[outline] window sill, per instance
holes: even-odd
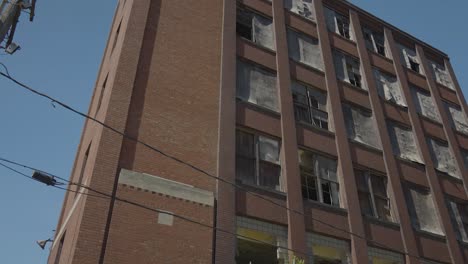
[[[422,78],[426,79],[426,76],[421,73],[420,73],[409,68],[405,65],[402,66],[406,69],[406,71],[414,74]]]
[[[368,222],[379,225],[383,226],[396,230],[400,230],[400,224],[393,222],[379,219],[371,216],[365,215],[363,215],[363,218],[367,220]]]
[[[466,138],[468,138],[468,134],[461,132],[457,130],[455,129],[457,128],[453,128],[453,130],[456,134]]]
[[[343,36],[338,33],[331,31],[328,32],[335,36],[353,45],[353,46],[357,46],[357,44],[354,40],[350,39],[347,38]]]
[[[243,191],[253,192],[262,195],[264,195],[272,197],[283,200],[286,200],[287,196],[287,194],[283,192],[271,189],[266,188],[261,186],[244,183],[240,182],[241,181],[236,180],[236,185],[242,186],[245,189],[240,189]]]
[[[237,34],[237,32],[236,31],[237,38],[249,45],[250,45],[261,50],[271,54],[271,55],[276,56],[276,51],[271,49],[267,47],[265,47],[259,44]]]
[[[335,134],[331,131],[323,129],[319,127],[313,125],[309,123],[302,121],[297,121],[297,124],[305,128],[306,129],[312,130],[317,133],[322,134],[331,138],[335,138]]]
[[[379,96],[382,100],[385,103],[389,105],[399,109],[405,112],[408,112],[408,106],[401,105],[397,103],[390,101],[386,100],[386,99]]]
[[[369,50],[368,48],[368,50],[371,54],[376,55],[376,56],[381,58],[392,64],[393,64],[393,60],[390,58],[386,56],[384,56],[380,54],[379,53],[372,50]]]
[[[436,84],[442,88],[449,91],[450,92],[456,94],[456,90],[455,88],[451,88],[447,86],[436,81],[435,82]]]
[[[330,205],[326,204],[316,201],[305,199],[304,198],[304,203],[307,207],[308,204],[310,207],[322,209],[330,212],[345,216],[349,215],[348,214],[347,210],[343,208]]]
[[[449,174],[445,172],[443,172],[435,168],[437,174],[441,177],[453,182],[455,182],[463,185],[463,181],[461,177],[454,176]]]
[[[420,235],[431,239],[438,240],[442,242],[446,242],[446,238],[445,235],[433,233],[419,229],[415,229],[416,233]]]
[[[435,120],[425,116],[420,113],[417,113],[420,118],[426,121],[438,126],[442,128],[443,126],[443,124],[439,121]]]
[[[290,10],[286,8],[284,8],[286,12],[287,13],[292,16],[296,17],[304,21],[305,22],[309,23],[315,26],[317,25],[316,18],[315,16],[314,19],[314,20],[307,18],[299,14],[295,13]],[[310,36],[310,35],[304,32],[303,33],[305,34]]]
[[[302,67],[306,68],[306,69],[314,72],[323,76],[325,76],[325,75],[324,71],[319,69],[315,68],[314,67],[299,61],[294,60],[290,58],[290,62],[293,62]]]
[[[377,154],[383,155],[383,151],[380,149],[376,147],[368,145],[364,143],[357,141],[353,139],[349,139],[349,141],[353,144],[357,145],[358,147],[362,147]]]
[[[415,167],[419,169],[421,169],[425,171],[425,164],[420,162],[415,161],[407,159],[397,156],[395,156],[395,159],[410,166]]]
[[[368,96],[368,90],[366,90],[362,88],[351,84],[351,83],[338,79],[337,79],[343,86],[353,89]]]
[[[237,97],[236,99],[238,103],[243,104],[248,108],[252,109],[256,111],[264,113],[279,119],[281,118],[281,114],[280,113],[270,109],[253,103],[246,101],[242,100],[242,99]]]

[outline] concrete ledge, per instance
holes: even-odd
[[[214,206],[214,196],[213,192],[193,187],[193,186],[152,175],[121,169],[119,179],[119,183],[166,195],[210,206]]]

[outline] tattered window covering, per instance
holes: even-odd
[[[312,0],[284,0],[284,7],[292,12],[310,20],[315,21],[315,14],[313,6]]]
[[[430,63],[432,67],[434,76],[437,82],[453,90],[455,90],[450,74],[444,65],[439,64],[433,61],[430,61]]]
[[[468,121],[465,115],[462,110],[458,108],[446,103],[446,107],[448,111],[450,114],[453,127],[459,132],[463,133],[468,135]]]
[[[376,133],[376,126],[372,117],[372,113],[356,108],[352,107],[348,105],[343,105],[343,109],[346,125],[347,133],[349,138],[356,141],[376,148],[380,148],[381,146],[378,140],[378,137]]]
[[[416,51],[413,50],[400,44],[398,44],[398,46],[400,50],[400,56],[403,64],[404,63],[405,64],[407,68],[411,69],[411,62],[414,62],[420,65],[421,65],[421,62],[416,52]],[[419,67],[419,73],[423,74],[422,67]]]
[[[367,88],[362,81],[360,70],[360,64],[358,60],[344,54],[335,50],[333,53],[334,60],[334,64],[337,78],[340,80],[347,82],[356,86],[356,81],[360,82],[359,83],[358,87],[367,90]],[[358,80],[355,79],[358,78]]]
[[[452,152],[446,143],[443,143],[430,138],[427,139],[431,154],[433,162],[437,170],[446,173],[451,176],[458,178],[460,178],[459,171],[457,167],[455,158]]]
[[[261,16],[256,14],[254,14],[252,21],[253,28],[252,37],[252,41],[257,43],[265,47],[275,50],[274,32],[272,24],[272,20]]]
[[[388,124],[389,130],[389,134],[391,139],[393,151],[394,154],[404,159],[410,160],[415,162],[422,163],[422,161],[416,144],[414,135],[412,131],[407,129],[402,128],[398,126],[393,123],[389,122]]]
[[[325,7],[324,9],[326,22],[327,23],[327,27],[329,31],[334,32],[342,36],[351,40],[354,40],[351,26],[349,22],[349,18],[345,17],[346,16],[341,15],[330,9]]]
[[[377,88],[380,96],[386,100],[402,106],[407,106],[407,105],[403,97],[402,92],[400,86],[396,77],[390,76],[376,69],[373,70],[376,82]]]
[[[305,35],[292,30],[288,29],[287,33],[288,39],[288,44],[289,56],[294,60],[308,65],[315,68],[323,71],[324,66],[320,48],[318,40],[309,37]]]
[[[251,64],[246,63],[239,60],[237,62],[237,97],[241,99],[278,112],[278,101],[276,75]]]
[[[441,118],[436,106],[435,105],[433,99],[430,94],[424,92],[419,89],[412,87],[411,90],[413,100],[417,109],[417,112],[421,114],[426,117],[435,121],[441,122]]]
[[[467,232],[468,224],[468,217],[467,212],[468,214],[467,206],[464,204],[459,204],[452,200],[447,200],[447,202],[449,209],[451,218],[454,225],[456,227],[458,239],[464,241],[464,242],[468,242],[468,236]]]
[[[410,214],[412,217],[411,219],[415,228],[421,230],[426,231],[432,233],[443,235],[443,232],[440,226],[439,219],[437,215],[432,196],[429,192],[413,188],[410,188],[408,193],[409,205]]]

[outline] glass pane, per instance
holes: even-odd
[[[236,159],[236,178],[242,182],[242,183],[249,184],[256,184],[255,176],[256,174],[255,163],[256,165],[255,159],[242,157],[243,156],[237,156]]]
[[[268,138],[266,137],[260,136],[258,137],[259,143],[259,159],[279,164],[279,142],[273,139]]]
[[[357,171],[355,172],[356,178],[356,182],[358,189],[364,191],[368,192],[369,190],[368,186],[367,179],[365,172],[361,171]]]
[[[302,172],[301,174],[301,178],[302,190],[303,198],[311,200],[318,201],[318,196],[316,178],[309,175],[309,174]]]
[[[385,178],[378,176],[373,176],[371,178],[373,193],[380,196],[387,197],[387,193],[386,186]]]
[[[376,206],[376,208],[379,218],[380,219],[388,221],[392,221],[390,206],[389,204],[389,200],[377,197],[374,197]]]
[[[336,160],[334,160],[318,155],[314,155],[314,171],[315,175],[321,178],[337,182],[337,164]]]
[[[236,132],[236,153],[239,155],[252,158],[255,157],[254,144],[254,135],[238,130]]]
[[[333,201],[331,193],[331,187],[330,182],[324,181],[322,181],[321,186],[322,187],[323,203],[332,205],[334,203],[332,203]]]
[[[362,214],[370,216],[374,216],[372,208],[371,203],[370,197],[368,193],[360,192],[359,193],[359,198]]]
[[[297,121],[302,121],[307,123],[311,123],[309,109],[308,107],[299,104],[295,104],[294,107],[295,117]]]
[[[268,162],[262,162],[261,160],[260,165],[259,185],[270,189],[275,189],[279,191],[281,190],[280,185],[280,181],[281,167],[275,164],[272,164]]]

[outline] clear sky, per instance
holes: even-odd
[[[38,0],[36,20],[30,24],[24,16],[18,28],[15,41],[22,45],[22,49],[12,56],[0,54],[0,61],[8,65],[10,72],[13,76],[37,89],[56,97],[85,112],[87,111],[116,3],[116,0],[88,0],[74,1],[52,0],[44,1]],[[0,77],[0,156],[16,160],[42,169],[63,177],[69,177],[83,125],[83,119],[58,107],[53,109],[51,103],[28,93]],[[42,251],[34,241],[52,237],[63,200],[63,192],[20,177],[0,167],[0,176],[2,180],[0,187],[0,253],[0,263],[46,263],[48,249]],[[466,28],[468,17],[465,13],[468,8],[468,1],[412,0],[354,0],[353,3],[447,53],[450,57],[465,94],[468,94],[468,32]],[[424,10],[416,9],[420,5],[424,5]]]

